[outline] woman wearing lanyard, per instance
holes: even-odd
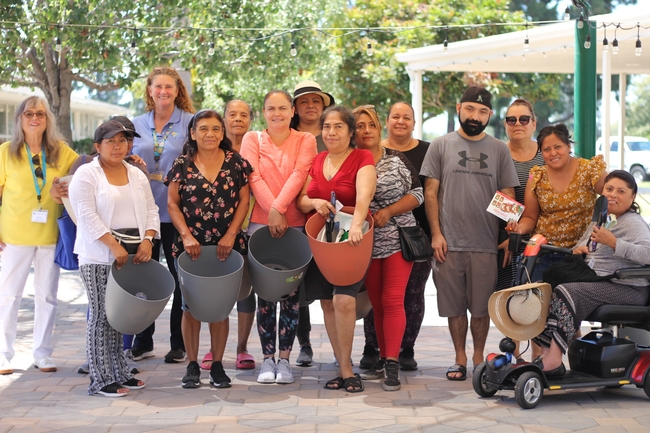
[[[77,158],[77,154],[65,144],[57,129],[54,116],[45,100],[39,97],[33,96],[23,101],[16,110],[13,138],[0,146],[0,194],[3,206],[0,222],[0,249],[3,253],[0,279],[0,374],[12,374],[13,370],[10,362],[15,353],[13,345],[16,337],[18,312],[23,292],[32,264],[34,265],[34,323],[33,348],[34,366],[45,372],[54,372],[57,368],[51,357],[53,351],[51,340],[57,304],[57,294],[60,268],[54,263],[55,249],[58,233],[57,219],[62,211],[50,194],[50,190],[58,187],[58,177],[66,175],[71,165]]]
[[[142,137],[134,140],[133,153],[139,155],[145,162],[149,170],[150,183],[156,204],[159,208],[161,240],[155,242],[152,256],[153,260],[159,260],[161,243],[168,267],[175,280],[176,284],[170,316],[170,350],[163,360],[168,363],[183,362],[185,358],[185,350],[181,330],[182,309],[180,288],[172,254],[172,243],[178,235],[173,225],[167,209],[167,193],[168,189],[163,180],[175,160],[182,152],[183,146],[187,139],[188,126],[195,111],[186,88],[181,78],[174,68],[163,66],[154,68],[148,76],[145,97],[147,113],[133,119],[136,130]],[[153,356],[153,335],[155,328],[155,323],[138,335],[133,342],[132,353],[135,361]]]

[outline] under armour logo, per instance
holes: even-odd
[[[467,161],[474,162],[479,162],[480,164],[480,169],[484,169],[488,167],[488,165],[485,161],[488,159],[488,155],[481,153],[480,154],[480,158],[472,157],[467,157],[467,153],[466,151],[457,152],[462,159],[459,161],[459,165],[463,167],[467,167]]]
[[[483,99],[481,95],[478,95],[477,100],[477,102],[483,102]]]

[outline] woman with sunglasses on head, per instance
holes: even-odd
[[[406,287],[410,277],[413,263],[403,258],[398,227],[414,227],[417,223],[411,211],[421,205],[424,199],[423,190],[418,177],[418,172],[401,152],[384,148],[381,144],[381,123],[373,106],[362,106],[353,110],[356,122],[355,140],[360,149],[369,150],[373,155],[377,173],[377,187],[370,206],[375,226],[372,260],[366,276],[365,282],[374,312],[375,329],[380,350],[380,359],[366,372],[360,375],[364,379],[372,379],[385,378],[382,386],[385,391],[395,391],[401,388],[399,373],[399,355],[406,324],[406,316],[404,306]]]
[[[36,95],[24,100],[15,111],[13,140],[0,145],[0,196],[2,200],[2,211],[0,219],[0,249],[2,253],[2,266],[0,273],[0,374],[12,374],[13,370],[10,362],[15,353],[14,346],[17,329],[18,312],[23,291],[33,263],[34,269],[34,323],[33,348],[34,366],[45,372],[54,372],[57,368],[51,357],[53,350],[51,340],[57,305],[57,297],[60,267],[54,263],[58,230],[57,219],[61,214],[61,208],[50,193],[51,189],[59,187],[55,181],[66,174],[78,155],[64,142],[56,126],[56,120],[46,100]]]
[[[248,160],[254,169],[250,177],[250,187],[255,198],[248,231],[251,237],[256,230],[267,227],[272,237],[281,238],[290,227],[302,230],[305,224],[305,215],[297,208],[296,199],[308,175],[309,170],[316,154],[316,140],[312,134],[291,129],[290,122],[294,113],[291,94],[283,90],[272,90],[264,96],[263,114],[268,128],[261,132],[250,131],[244,137],[241,149],[242,156]],[[257,381],[261,383],[293,383],[294,379],[289,362],[289,358],[296,335],[299,316],[299,292],[297,288],[289,297],[280,301],[280,312],[277,316],[277,303],[264,300],[258,297],[257,324],[264,359]],[[279,359],[275,362],[276,337],[278,341]]]
[[[168,205],[171,218],[179,234],[173,245],[173,253],[176,260],[184,250],[194,260],[199,259],[202,245],[217,245],[217,256],[219,260],[226,260],[233,249],[246,255],[246,242],[241,227],[248,211],[250,193],[248,181],[252,168],[239,154],[233,151],[230,140],[226,137],[223,118],[216,110],[204,109],[197,113],[190,124],[184,154],[177,158],[165,179],[169,192]],[[200,386],[200,367],[197,361],[201,322],[195,318],[187,305],[183,305],[182,331],[189,362],[181,385],[185,388],[196,388]],[[229,330],[229,318],[209,324],[212,359],[209,378],[212,385],[218,388],[230,388],[231,380],[224,371],[222,362]]]
[[[507,224],[506,230],[525,234],[540,233],[553,245],[566,248],[573,248],[587,228],[592,218],[597,194],[601,194],[607,173],[602,155],[595,156],[589,160],[571,155],[572,139],[565,124],[557,124],[542,128],[537,137],[537,143],[545,164],[531,168],[525,191],[524,205],[525,209],[518,223],[513,221]],[[555,262],[562,260],[562,255],[549,254],[539,258],[530,281],[538,281],[542,279],[542,274]]]

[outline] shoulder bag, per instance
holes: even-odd
[[[426,261],[433,257],[434,253],[430,240],[420,225],[416,223],[415,226],[404,227],[400,226],[394,218],[391,218],[397,227],[399,234],[402,253],[404,259],[408,261],[417,262],[421,262]]]

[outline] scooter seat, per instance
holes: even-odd
[[[635,325],[640,326],[650,324],[650,306],[615,305],[602,305],[592,312],[586,319],[588,321],[592,321],[599,322],[610,325]]]

